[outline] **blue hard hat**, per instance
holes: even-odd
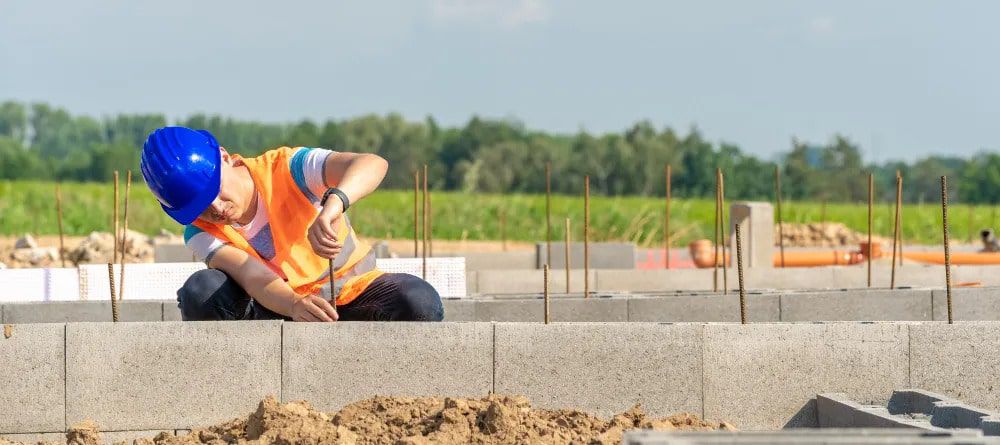
[[[141,157],[140,168],[146,183],[161,204],[164,211],[182,225],[190,224],[211,205],[218,195],[221,183],[221,153],[219,145],[215,138],[207,130],[194,130],[184,127],[164,127],[153,131],[146,139]]]

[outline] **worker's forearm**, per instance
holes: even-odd
[[[375,191],[386,175],[388,164],[383,158],[372,154],[366,154],[355,157],[343,172],[342,178],[336,186],[346,194],[351,203],[356,202]]]
[[[254,300],[268,309],[284,316],[291,316],[292,307],[296,300],[300,298],[288,284],[279,277],[262,275],[258,276],[247,277],[246,283],[239,283]]]

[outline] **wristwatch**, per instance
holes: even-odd
[[[343,211],[346,212],[350,206],[350,202],[348,197],[344,192],[337,188],[329,188],[324,194],[321,201],[321,206],[324,206],[326,202],[330,195],[335,195],[342,201],[343,205]]]

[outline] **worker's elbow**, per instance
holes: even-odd
[[[375,154],[371,154],[375,163],[378,168],[380,172],[384,173],[387,172],[389,166],[388,161],[384,158],[380,156]]]

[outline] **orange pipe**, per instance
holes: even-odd
[[[956,265],[1000,265],[1000,253],[958,252],[951,252],[951,264]],[[903,254],[904,258],[924,263],[944,265],[944,257],[943,252],[918,252],[908,251]]]
[[[859,252],[854,252],[834,250],[830,251],[786,251],[784,255],[785,267],[811,267],[858,264],[864,261],[864,256]],[[697,268],[709,268],[713,267],[715,258],[714,252],[710,252],[706,254],[692,256]],[[776,267],[780,267],[781,263],[781,258],[780,253],[775,253],[772,264]],[[723,257],[727,263],[731,260],[730,256],[727,252]]]

